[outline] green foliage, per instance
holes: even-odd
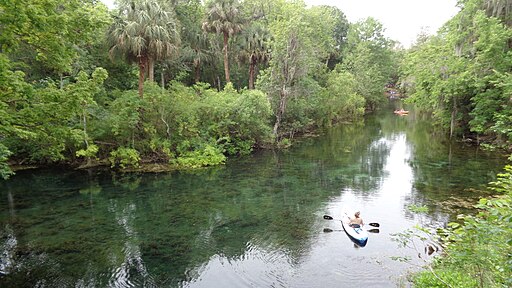
[[[491,182],[491,190],[492,190],[500,194],[512,194],[512,166],[510,165],[506,165],[504,169],[506,171],[503,173],[501,173],[497,175],[498,178],[496,182]]]
[[[365,102],[367,110],[374,110],[380,106],[385,99],[383,95],[385,85],[390,82],[392,77],[395,73],[394,69],[397,69],[397,64],[393,60],[393,56],[391,48],[394,43],[383,35],[384,29],[381,23],[371,17],[367,19],[356,23],[350,26],[347,38],[348,43],[343,53],[344,60],[343,67],[352,74],[355,80],[357,93],[365,98]]]
[[[203,149],[199,149],[194,151],[184,153],[184,154],[176,159],[176,163],[182,167],[191,168],[197,168],[207,166],[217,165],[225,163],[226,158],[219,149],[214,146],[210,145],[206,145]]]
[[[435,36],[424,39],[408,52],[403,67],[402,84],[411,90],[411,101],[423,109],[432,112],[437,122],[453,135],[475,137],[482,135],[487,139],[499,144],[512,140],[510,128],[512,111],[509,104],[511,58],[510,43],[512,36],[509,11],[504,11],[500,3],[489,1],[485,4],[479,0],[460,1],[461,11],[445,25],[442,32]]]
[[[304,131],[314,126],[318,116],[319,100],[321,88],[314,79],[325,66],[321,63],[327,59],[331,53],[334,46],[332,36],[334,28],[333,18],[325,14],[329,10],[321,9],[308,10],[298,2],[275,1],[269,25],[269,29],[273,37],[271,42],[272,56],[268,68],[261,75],[257,86],[268,94],[270,98],[275,119],[273,133],[276,141],[285,135],[293,136],[297,132]],[[327,17],[332,21],[323,21]],[[318,29],[318,24],[323,27]]]
[[[111,151],[109,159],[112,168],[117,167],[124,169],[131,167],[135,167],[135,168],[139,167],[140,156],[137,150],[132,148],[120,147],[112,152]]]
[[[327,86],[321,103],[325,110],[324,115],[326,115],[326,121],[333,121],[337,122],[339,121],[356,119],[362,116],[364,112],[365,102],[365,98],[356,92],[356,87],[357,83],[352,74],[346,71],[340,71],[337,69],[330,72],[328,77]]]
[[[177,18],[181,24],[181,26],[186,28],[181,30],[181,38],[182,42],[179,63],[186,66],[186,71],[194,71],[194,80],[186,80],[190,83],[196,83],[201,81],[201,68],[205,66],[205,64],[212,64],[217,59],[212,59],[212,48],[212,35],[210,35],[203,33],[201,25],[205,12],[204,13],[205,8],[200,1],[185,1],[175,7]],[[185,72],[182,67],[175,65],[166,65],[167,70],[171,73],[176,74]]]
[[[439,278],[434,277],[428,272],[424,272],[419,274],[414,277],[414,287],[437,288],[451,287],[464,288],[470,288],[479,287],[477,279],[472,276],[462,272],[458,271],[446,271],[440,270],[437,274]]]
[[[428,212],[428,207],[427,207],[423,205],[421,206],[413,204],[411,205],[409,205],[408,208],[410,211],[418,213],[424,213]]]
[[[6,145],[15,155],[27,157],[30,162],[50,163],[63,160],[70,156],[68,151],[73,151],[82,143],[88,139],[87,131],[84,127],[88,116],[88,108],[95,104],[93,96],[100,91],[107,74],[103,69],[99,68],[93,74],[93,78],[89,79],[85,73],[80,73],[76,82],[69,85],[62,89],[57,88],[53,83],[49,82],[46,87],[36,89],[29,93],[25,93],[23,98],[17,95],[16,89],[10,89],[11,93],[5,96],[16,104],[9,107],[9,118],[5,123],[10,123],[6,128],[7,136],[5,140]],[[30,86],[18,79],[17,83],[23,83],[19,88],[24,87],[25,92]],[[16,74],[22,75],[20,71]]]
[[[98,146],[93,144],[90,144],[86,149],[82,149],[77,151],[76,154],[77,157],[96,158],[97,160],[97,154],[99,150]]]
[[[314,6],[310,9],[314,10],[318,10],[319,16],[322,20],[317,23],[322,23],[325,25],[330,25],[330,29],[326,27],[321,28],[323,29],[327,29],[332,31],[332,35],[331,37],[333,41],[328,49],[330,55],[328,57],[327,64],[328,68],[332,70],[337,64],[342,62],[343,58],[342,56],[342,52],[347,44],[347,36],[349,28],[349,23],[345,15],[341,10],[334,6]]]
[[[126,91],[110,104],[106,119],[101,120],[112,130],[97,135],[101,141],[112,141],[137,150],[142,157],[150,157],[155,161],[170,161],[181,166],[193,167],[223,163],[225,159],[223,154],[230,155],[246,154],[251,152],[254,147],[265,145],[270,140],[270,121],[271,113],[270,104],[265,94],[257,90],[244,90],[239,93],[229,83],[223,91],[218,92],[205,85],[200,84],[193,87],[187,87],[178,82],[173,82],[168,90],[163,89],[155,84],[148,81],[144,99],[139,98],[136,91]]]
[[[203,128],[201,131],[205,131],[229,154],[245,154],[251,151],[254,143],[263,144],[269,141],[270,137],[270,128],[269,126],[271,113],[270,104],[267,98],[261,91],[255,90],[245,90],[238,94],[229,83],[224,90],[220,92],[215,92],[212,90],[204,90],[205,96],[200,103],[198,107],[199,111],[198,118]]]
[[[110,46],[109,53],[113,56],[120,56],[129,62],[136,63],[139,67],[139,81],[138,92],[140,97],[143,98],[143,88],[146,71],[148,72],[150,81],[154,81],[154,66],[155,62],[175,56],[179,45],[181,41],[179,34],[179,26],[174,11],[156,1],[149,1],[145,0],[136,2],[130,1],[122,1],[119,3],[118,14],[108,31],[108,42]]]
[[[112,134],[109,133],[104,136],[109,135],[120,145],[128,145],[134,142],[134,138],[136,133],[137,124],[139,123],[141,107],[143,107],[143,102],[135,91],[127,91],[123,93],[116,99],[112,102],[109,108],[110,116],[107,120]]]
[[[202,27],[204,31],[218,34],[223,36],[224,68],[226,83],[231,82],[230,77],[228,52],[229,48],[229,38],[240,32],[242,28],[242,24],[244,21],[241,14],[241,3],[237,0],[210,0],[205,3],[206,7],[205,19],[204,19]]]
[[[0,178],[4,179],[4,180],[9,178],[13,173],[10,168],[7,162],[9,157],[12,153],[5,146],[0,143]]]
[[[33,135],[28,126],[22,125],[23,119],[18,112],[29,105],[29,100],[33,92],[32,86],[24,81],[25,74],[20,71],[11,72],[11,64],[7,57],[3,54],[0,54],[0,121],[3,125],[0,125],[0,136],[5,137],[18,137],[25,139]]]
[[[35,3],[25,0],[10,0],[0,3],[1,18],[0,23],[2,52],[0,57],[0,145],[6,146],[5,158],[14,162],[48,164],[61,162],[76,163],[77,157],[106,159],[113,153],[112,159],[133,159],[117,150],[127,146],[137,152],[140,160],[166,163],[178,159],[204,158],[198,165],[223,162],[219,160],[206,160],[218,156],[210,148],[224,155],[243,155],[271,143],[289,147],[294,136],[339,121],[349,121],[362,116],[366,95],[360,93],[360,80],[353,71],[337,69],[331,72],[335,64],[343,61],[342,49],[347,43],[348,24],[342,11],[332,7],[306,7],[303,2],[255,0],[247,1],[242,5],[237,1],[189,1],[181,4],[150,1],[119,1],[117,17],[109,16],[105,6],[97,1],[68,1],[63,4],[54,0],[45,0]],[[239,60],[233,71],[235,80],[221,89],[222,60],[224,60],[224,73],[229,76],[228,61]],[[106,63],[108,53],[126,58],[135,66]],[[190,88],[177,81],[191,82],[192,73],[195,81],[209,79],[216,89],[211,89],[209,84],[200,83]],[[154,70],[161,75],[161,88],[154,82]],[[219,33],[226,37],[201,33],[201,30]],[[506,119],[502,119],[503,124],[495,129],[505,129]],[[250,90],[238,89],[248,82]],[[182,40],[185,47],[181,51],[177,49]],[[257,78],[259,89],[252,89]],[[120,166],[121,160],[115,160],[113,165]],[[358,50],[350,54],[357,58]],[[240,37],[232,37],[241,32]]]
[[[90,44],[108,23],[109,19],[105,5],[88,1],[70,0],[65,2],[54,0],[31,1],[27,0],[7,0],[0,2],[0,10],[2,14],[0,18],[0,25],[1,29],[0,44],[2,51],[7,51],[16,58],[34,66],[42,65],[49,70],[59,73],[70,71],[78,51],[77,46]],[[30,54],[32,57],[22,57]],[[32,72],[27,68],[26,73]],[[35,63],[30,62],[35,59]]]
[[[499,174],[496,182],[491,183],[491,189],[499,193],[506,193],[490,199],[482,198],[476,206],[480,211],[476,216],[460,216],[461,223],[449,223],[450,228],[444,231],[445,237],[442,243],[446,243],[445,252],[446,256],[438,259],[433,266],[433,273],[426,271],[417,275],[414,279],[416,287],[510,287],[512,283],[512,249],[512,212],[512,166],[505,166],[505,173]]]

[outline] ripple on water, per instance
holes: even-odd
[[[124,265],[119,266],[121,267],[117,267],[112,270],[110,274],[111,276],[109,282],[109,286],[112,287],[135,287],[135,285],[131,282],[129,278],[130,276],[129,272],[126,266]]]
[[[222,287],[290,287],[287,283],[286,278],[290,273],[289,269],[284,269],[289,266],[282,264],[288,262],[286,255],[275,249],[263,249],[259,246],[252,243],[246,243],[246,250],[242,255],[235,257],[228,257],[218,254],[211,257],[208,262],[197,269],[197,273],[188,273],[198,275],[198,277],[190,280],[189,282],[183,284],[184,287],[211,287],[211,283],[216,283],[215,286]]]

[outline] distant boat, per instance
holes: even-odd
[[[399,110],[395,110],[394,113],[398,115],[406,115],[410,112],[409,111],[401,109]]]

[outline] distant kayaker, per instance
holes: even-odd
[[[360,216],[360,212],[358,211],[354,213],[354,217],[349,217],[350,219],[349,226],[353,227],[354,228],[358,228],[364,225],[363,220]]]

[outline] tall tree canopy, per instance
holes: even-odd
[[[107,8],[102,4],[98,4],[93,0],[71,0],[67,1],[47,0],[36,1],[26,0],[6,0],[0,2],[0,52],[9,54],[11,60],[31,66],[31,68],[24,71],[29,77],[35,73],[31,70],[41,71],[47,76],[52,76],[70,72],[73,64],[77,57],[81,47],[91,42],[98,36],[98,32],[109,23]]]
[[[181,32],[182,46],[181,52],[180,54],[185,64],[190,70],[194,72],[193,79],[195,84],[201,80],[201,67],[211,61],[213,57],[212,42],[207,32],[202,30],[202,23],[205,13],[205,8],[201,3],[201,1],[185,1],[176,6],[176,14],[183,28]]]
[[[459,2],[461,11],[447,23],[439,34],[418,44],[409,51],[405,62],[403,79],[413,84],[411,101],[426,110],[432,111],[437,122],[450,130],[450,134],[468,138],[492,141],[498,144],[512,140],[512,110],[510,102],[512,60],[510,51],[512,42],[511,11],[510,1],[465,0]]]
[[[177,50],[181,40],[179,34],[179,26],[177,20],[173,11],[163,9],[157,1],[146,0],[142,1],[125,0],[119,2],[119,13],[111,27],[108,33],[109,41],[111,44],[110,52],[113,56],[118,55],[122,55],[129,61],[137,63],[139,70],[139,96],[143,97],[143,87],[146,71],[149,71],[149,80],[154,82],[154,63],[159,60],[172,57],[177,54]]]
[[[321,17],[326,16],[313,11],[307,10],[303,2],[275,1],[271,10],[269,28],[272,34],[272,54],[269,67],[266,72],[266,79],[264,79],[264,88],[272,99],[274,104],[275,118],[273,132],[277,140],[279,140],[279,131],[285,119],[290,97],[304,102],[309,92],[304,91],[308,76],[322,66],[321,59],[325,59],[332,42],[331,33],[333,29],[331,21],[322,21]],[[304,123],[309,122],[305,116]]]
[[[224,70],[226,82],[230,83],[229,59],[228,48],[229,38],[238,33],[242,30],[243,20],[241,10],[241,6],[238,0],[211,0],[206,3],[206,16],[202,26],[204,31],[217,33],[223,35]]]
[[[394,42],[384,36],[385,29],[382,24],[375,19],[368,18],[351,25],[347,38],[347,44],[345,48],[344,55],[343,67],[354,75],[356,80],[358,93],[364,96],[366,100],[366,105],[369,110],[374,110],[386,99],[382,97],[384,86],[389,82],[394,71],[397,67],[397,63],[393,62],[393,53],[391,48],[394,46]]]
[[[240,38],[240,51],[239,58],[241,61],[249,64],[249,70],[248,89],[254,89],[255,87],[256,69],[259,64],[268,62],[270,58],[270,34],[268,30],[257,23],[254,23],[248,27],[242,34]]]
[[[249,153],[254,147],[290,144],[295,135],[340,121],[355,119],[361,116],[366,105],[373,109],[383,95],[368,93],[380,91],[389,74],[386,65],[391,47],[379,37],[366,39],[362,36],[366,30],[377,35],[383,28],[375,24],[368,29],[357,23],[351,31],[342,11],[333,7],[309,7],[301,0],[210,0],[205,2],[198,0],[120,0],[110,16],[106,7],[98,0],[42,1],[4,0],[0,5],[0,177],[9,176],[9,163],[49,163],[64,162],[79,165],[94,165],[97,159],[110,162],[113,167],[137,167],[139,161],[167,163],[171,165],[192,167],[220,164],[229,155]],[[162,86],[154,84],[155,73],[160,73]],[[371,77],[365,77],[365,66],[369,67]],[[128,60],[115,63],[108,57]],[[220,79],[223,71],[226,83]]]

